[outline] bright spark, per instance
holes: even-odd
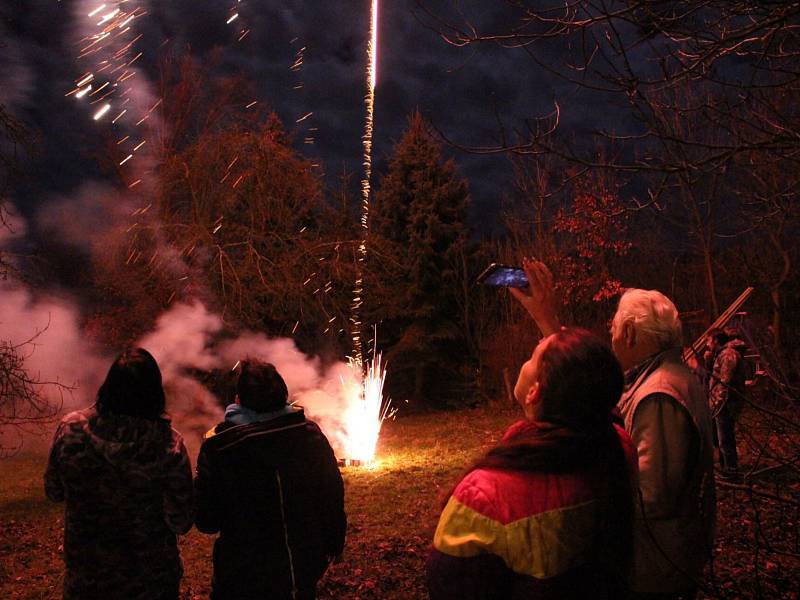
[[[97,23],[98,26],[102,25],[108,21],[114,18],[120,11],[118,8],[103,16],[100,22]]]
[[[378,47],[378,15],[379,9],[378,0],[372,0],[371,23],[371,38],[370,47],[371,53],[370,72],[370,89],[375,90],[377,79],[377,59],[378,55],[377,51]]]
[[[106,113],[110,110],[111,106],[110,104],[106,104],[102,107],[94,114],[93,119],[96,121],[103,117]]]
[[[234,13],[226,22],[226,24],[230,24],[231,23],[238,18],[239,14],[238,13]]]
[[[102,4],[89,13],[87,16],[91,18],[106,7],[106,4]]]

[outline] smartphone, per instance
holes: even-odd
[[[526,274],[522,268],[492,263],[481,273],[477,279],[477,283],[494,286],[500,286],[522,288],[528,287],[529,283]]]

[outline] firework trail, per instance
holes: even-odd
[[[144,34],[137,31],[137,26],[149,12],[145,1],[125,0],[81,0],[76,3],[76,23],[80,33],[76,62],[85,69],[74,81],[74,87],[65,94],[89,105],[93,121],[107,121],[119,135],[117,144],[123,158],[119,163],[120,167],[134,158],[146,146],[147,140],[161,124],[157,118],[151,119],[162,101],[152,93],[152,86],[137,64],[146,52]],[[242,41],[251,31],[242,25],[241,8],[245,3],[241,0],[236,0],[228,10],[226,24],[233,28],[237,40]],[[133,176],[129,187],[134,187],[142,181]],[[140,168],[138,176],[145,175]],[[162,46],[169,40],[164,40],[158,47]]]
[[[364,154],[363,158],[364,176],[361,182],[361,220],[362,234],[357,254],[356,275],[354,287],[354,294],[351,306],[352,318],[353,361],[358,369],[363,369],[364,360],[362,347],[361,332],[360,309],[362,303],[363,283],[363,266],[367,252],[366,242],[369,217],[370,191],[374,104],[377,75],[378,29],[378,14],[379,4],[378,0],[372,0],[371,12],[370,38],[367,48],[368,62],[367,69],[368,89],[365,97],[366,113],[364,134],[362,139]]]
[[[93,121],[107,121],[115,128],[121,128],[126,134],[117,141],[122,158],[119,163],[120,167],[131,160],[146,144],[147,128],[136,129],[148,120],[161,101],[154,99],[145,81],[137,87],[137,80],[141,79],[137,63],[143,57],[142,44],[143,34],[137,32],[137,25],[148,13],[146,6],[125,0],[112,0],[104,2],[93,0],[76,3],[76,22],[81,34],[77,47],[76,62],[85,69],[74,81],[74,87],[65,94],[89,106]],[[133,188],[141,180],[136,180],[129,185]]]
[[[347,439],[346,449],[347,458],[374,465],[376,447],[383,420],[395,414],[390,409],[390,401],[383,402],[383,388],[386,372],[385,366],[381,362],[381,356],[373,346],[372,360],[365,366],[362,347],[360,311],[363,289],[363,267],[367,253],[367,239],[369,214],[374,104],[377,73],[378,35],[378,0],[372,0],[371,11],[370,38],[367,49],[368,60],[367,71],[368,88],[365,98],[366,113],[364,134],[362,139],[364,176],[361,182],[361,238],[357,253],[356,274],[351,311],[353,350],[350,366],[355,378],[360,384],[352,387],[351,394],[355,399],[345,416]],[[378,336],[376,331],[372,339],[374,344]]]

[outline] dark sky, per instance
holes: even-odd
[[[357,181],[361,175],[366,56],[370,1],[330,2],[291,0],[226,0],[138,0],[150,13],[135,20],[137,34],[143,34],[132,51],[141,51],[139,86],[156,79],[158,57],[167,48],[189,51],[203,65],[214,48],[223,48],[222,71],[241,72],[253,85],[257,101],[275,108],[305,154],[321,158],[330,186],[345,168]],[[417,108],[449,137],[464,144],[487,145],[497,138],[496,110],[510,126],[549,110],[555,96],[565,108],[564,121],[579,129],[591,126],[592,111],[583,110],[587,94],[542,73],[523,53],[489,47],[454,48],[415,18],[412,1],[386,0],[380,6],[378,83],[375,108],[373,161],[376,175],[382,172],[387,155],[405,127],[408,114]],[[42,146],[33,181],[14,199],[27,217],[51,197],[67,198],[87,180],[99,177],[95,161],[111,128],[108,118],[95,123],[85,104],[64,96],[87,65],[76,58],[80,34],[86,33],[86,14],[101,4],[103,0],[41,0],[33,5],[26,0],[5,0],[2,6],[0,101],[39,132]],[[472,188],[474,221],[485,224],[495,218],[509,178],[508,160],[501,156],[477,156],[451,150]],[[504,17],[484,1],[459,3],[474,22],[498,25]],[[295,72],[290,67],[303,46],[303,66]],[[238,19],[227,25],[232,5],[239,13]],[[243,27],[250,32],[241,42],[236,40]],[[295,120],[309,112],[314,114],[296,126]],[[301,143],[306,136],[313,136],[314,144]]]

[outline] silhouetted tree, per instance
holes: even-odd
[[[109,243],[109,251],[95,258],[96,285],[107,288],[114,311],[101,310],[104,316],[116,312],[147,313],[132,321],[146,324],[173,302],[198,297],[235,327],[242,326],[274,335],[292,335],[303,345],[318,351],[321,342],[341,353],[349,339],[346,331],[353,274],[354,235],[346,217],[347,207],[328,201],[317,165],[294,149],[292,138],[274,113],[251,107],[243,100],[248,86],[237,77],[215,77],[187,59],[165,63],[162,84],[161,120],[169,126],[153,129],[156,166],[151,184],[152,194],[142,199],[142,208],[133,213],[125,248]]]
[[[472,274],[463,266],[469,263],[468,236],[466,221],[469,196],[466,182],[459,178],[454,160],[443,159],[440,146],[431,134],[420,114],[416,112],[410,116],[408,128],[394,148],[387,173],[382,178],[373,204],[369,226],[365,295],[365,311],[378,326],[379,345],[388,349],[387,359],[391,366],[392,386],[419,401],[438,401],[448,394],[448,384],[458,380],[462,366],[471,362],[465,342],[464,315],[456,296],[463,293],[462,280]],[[404,388],[398,380],[410,380],[413,384]]]

